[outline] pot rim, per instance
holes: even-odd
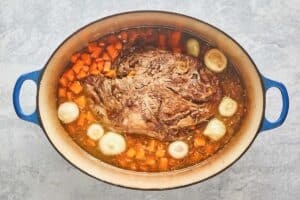
[[[228,165],[219,171],[201,180],[186,184],[173,187],[159,188],[137,188],[109,182],[101,179],[87,172],[76,165],[67,158],[63,153],[59,151],[55,145],[50,139],[44,127],[43,122],[41,118],[39,107],[39,100],[40,82],[49,63],[58,50],[72,37],[82,30],[94,24],[102,21],[109,18],[126,14],[141,13],[162,13],[181,16],[187,18],[192,19],[196,21],[207,25],[218,31],[223,34],[234,42],[245,54],[253,65],[255,70],[258,75],[261,84],[263,87],[263,79],[261,74],[256,65],[251,57],[243,47],[234,39],[229,35],[217,27],[197,18],[193,17],[183,14],[169,11],[159,10],[133,10],[131,11],[121,12],[106,16],[93,21],[83,26],[75,31],[63,40],[55,49],[49,58],[44,66],[40,71],[40,75],[37,82],[37,88],[36,101],[38,118],[40,122],[39,126],[41,127],[46,137],[52,146],[60,155],[65,160],[74,167],[83,173],[99,181],[112,185],[120,187],[134,190],[153,191],[158,191],[169,190],[187,187],[193,185],[194,185],[207,180],[217,175],[218,175],[226,170],[238,161],[248,150],[251,146],[258,135],[262,126],[265,113],[265,105],[266,107],[265,98],[266,94],[262,91],[263,99],[263,108],[261,116],[259,125],[255,134],[252,140],[241,154],[233,161]]]

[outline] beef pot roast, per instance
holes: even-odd
[[[88,77],[83,82],[87,93],[91,100],[90,106],[93,111],[105,125],[116,131],[131,134],[136,134],[145,135],[165,141],[170,141],[187,136],[198,126],[213,116],[216,111],[216,106],[220,100],[221,96],[221,90],[217,77],[212,73],[203,67],[197,59],[189,56],[158,49],[138,49],[122,55],[114,66],[116,68],[117,78],[113,79],[106,78],[102,75]]]

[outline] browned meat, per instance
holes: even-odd
[[[102,75],[88,77],[84,82],[87,92],[92,100],[91,108],[98,115],[102,122],[114,130],[125,133],[147,135],[161,140],[170,141],[187,136],[195,127],[208,120],[214,113],[218,102],[221,96],[221,91],[217,77],[209,71],[201,67],[199,62],[194,58],[181,54],[156,49],[136,50],[121,58],[119,63],[115,65],[117,72],[117,79],[107,79]],[[127,75],[132,71],[136,72],[134,76]]]

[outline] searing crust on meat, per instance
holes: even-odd
[[[215,114],[216,106],[220,100],[222,94],[218,79],[213,73],[202,67],[200,62],[195,58],[181,54],[158,49],[138,49],[130,52],[122,56],[114,66],[117,72],[117,78],[113,79],[106,78],[102,75],[88,77],[83,82],[86,91],[91,100],[90,106],[93,111],[104,124],[116,131],[131,134],[135,134],[146,135],[164,141],[171,141],[188,136],[195,128],[205,122]]]

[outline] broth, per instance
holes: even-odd
[[[94,114],[90,106],[91,103],[83,88],[81,81],[89,76],[97,75],[105,70],[105,76],[113,79],[117,76],[113,65],[117,62],[119,54],[125,49],[128,44],[153,46],[156,48],[178,53],[187,54],[186,42],[190,38],[194,38],[200,43],[200,52],[197,58],[204,68],[204,57],[207,51],[215,47],[206,41],[188,32],[164,27],[140,27],[138,28],[132,28],[115,33],[111,33],[107,35],[89,43],[87,47],[73,54],[68,65],[59,82],[58,95],[57,103],[59,105],[65,102],[75,102],[79,107],[80,113],[78,118],[74,122],[62,124],[70,136],[83,149],[95,157],[105,162],[121,168],[137,171],[152,172],[168,171],[182,168],[194,165],[214,155],[228,143],[238,129],[246,109],[246,92],[244,89],[238,73],[229,60],[225,70],[220,73],[214,73],[218,79],[222,92],[222,97],[229,97],[233,99],[237,102],[237,109],[233,116],[225,117],[215,109],[215,113],[213,117],[222,121],[226,127],[226,134],[218,140],[214,140],[209,137],[204,135],[203,132],[207,125],[207,121],[194,127],[187,136],[180,139],[188,145],[188,153],[183,159],[177,159],[171,156],[168,152],[168,148],[171,142],[157,139],[149,136],[130,134],[119,132],[125,138],[126,146],[126,150],[120,154],[111,156],[105,155],[99,150],[98,143],[87,136],[87,129],[93,123],[98,122],[103,126],[105,132],[110,131],[112,127],[107,127],[102,123],[102,119]],[[113,45],[112,50],[108,47]]]

